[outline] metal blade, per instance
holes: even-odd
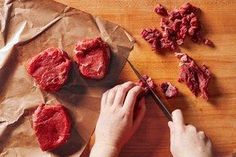
[[[156,94],[154,90],[150,87],[146,81],[138,71],[127,58],[125,58],[126,60],[129,64],[132,69],[138,78],[147,86],[150,91],[153,98],[155,102],[159,107],[165,115],[166,116],[168,120],[172,121],[172,117],[170,112],[169,111],[165,106],[163,102],[161,100]]]

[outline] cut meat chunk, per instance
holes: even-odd
[[[110,59],[110,49],[108,45],[100,38],[96,38],[94,39],[89,39],[81,41],[78,42],[74,50],[75,55],[74,58],[77,64],[78,64],[78,68],[80,72],[84,77],[92,79],[103,79],[108,70]]]
[[[214,43],[210,40],[208,39],[203,39],[204,44],[210,46],[211,47],[215,47]]]
[[[158,29],[154,28],[155,29],[148,28],[146,29],[144,29],[141,33],[142,37],[149,43],[150,43],[152,48],[153,48],[153,50],[159,51],[163,48],[162,47],[160,39],[162,38],[162,34]]]
[[[160,4],[155,8],[155,12],[160,15],[163,16],[167,16],[168,14],[168,13],[165,7]]]
[[[179,82],[184,82],[192,92],[193,94],[197,96],[200,92],[202,96],[202,97],[206,99],[208,99],[208,86],[211,76],[211,74],[207,67],[204,65],[201,67],[198,66],[194,61],[194,60],[187,55],[183,53],[176,53],[176,55],[180,60],[180,73]]]
[[[146,81],[149,86],[153,89],[157,88],[156,87],[156,85],[153,81],[152,78],[146,75],[143,75],[143,77]],[[145,92],[148,92],[148,87],[144,84],[146,83],[143,83],[140,79],[139,82],[137,84],[145,89]]]
[[[38,106],[33,115],[33,128],[37,137],[39,145],[43,151],[50,150],[54,149],[66,143],[70,135],[71,127],[71,120],[69,116],[65,107],[59,104],[57,105],[45,105],[43,104]]]
[[[177,96],[178,92],[178,89],[173,85],[169,82],[165,82],[161,84],[161,89],[164,94],[165,94],[166,98],[172,98],[176,96]]]
[[[29,60],[28,63],[27,67],[27,71],[35,80],[40,87],[41,88],[45,90],[50,92],[54,92],[60,90],[61,88],[66,82],[68,78],[69,72],[71,68],[71,62],[68,57],[67,53],[58,48],[48,48]]]

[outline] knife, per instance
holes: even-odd
[[[159,97],[155,92],[148,84],[146,81],[138,71],[129,60],[125,57],[124,57],[129,64],[132,69],[138,78],[144,83],[151,93],[151,95],[155,102],[157,104],[164,114],[169,121],[172,121],[172,116],[170,112],[166,107]]]

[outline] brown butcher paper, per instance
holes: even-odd
[[[15,156],[33,157],[76,156],[80,156],[94,129],[99,112],[101,95],[107,88],[113,86],[121,71],[125,63],[124,57],[128,56],[134,45],[134,40],[125,30],[116,24],[110,22],[81,11],[69,7],[50,0],[0,0],[1,9],[0,12],[1,27],[0,38],[0,156],[8,157]],[[104,79],[98,81],[88,80],[82,77],[76,69],[76,64],[73,62],[73,69],[70,77],[67,83],[59,92],[53,93],[48,93],[40,89],[34,82],[32,78],[27,74],[26,69],[27,60],[47,48],[52,47],[59,47],[68,53],[71,59],[73,58],[73,50],[76,42],[80,40],[98,37],[99,36],[108,43],[112,50],[111,61],[108,73]],[[67,107],[73,120],[73,126],[70,139],[66,144],[55,150],[44,152],[40,149],[32,127],[32,114],[36,107],[42,103],[50,104],[61,103]]]

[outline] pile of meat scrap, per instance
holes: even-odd
[[[215,47],[212,41],[208,39],[203,37],[203,27],[200,21],[199,16],[200,9],[194,6],[189,3],[187,3],[183,5],[178,9],[174,9],[173,11],[168,12],[165,7],[160,4],[155,8],[155,12],[160,15],[162,16],[160,24],[161,30],[160,30],[156,28],[147,28],[143,30],[141,34],[144,39],[149,43],[150,43],[152,47],[155,51],[159,52],[166,49],[169,50],[174,51],[178,49],[178,46],[183,45],[185,40],[187,36],[190,37],[191,40],[196,43],[203,43],[211,47]]]
[[[200,9],[196,7],[189,3],[185,3],[179,8],[172,11],[168,11],[164,6],[160,4],[156,7],[154,11],[158,14],[162,16],[160,24],[161,30],[154,28],[145,28],[141,33],[142,37],[147,41],[156,52],[160,52],[164,50],[177,51],[175,54],[180,61],[180,73],[178,81],[186,84],[195,96],[201,95],[204,99],[208,100],[208,85],[211,77],[211,73],[206,65],[198,66],[196,62],[190,57],[186,54],[180,52],[179,46],[183,45],[188,36],[193,42],[198,43],[203,43],[211,47],[215,47],[214,46],[213,42],[203,36],[203,27],[200,21],[199,16]],[[173,85],[169,82],[165,82],[160,85],[161,90],[167,98],[171,98],[175,97],[178,93],[178,89]]]

